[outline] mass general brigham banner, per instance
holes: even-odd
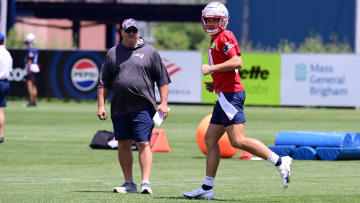
[[[359,83],[360,75],[360,56],[351,54],[281,54],[281,105],[298,106],[334,106],[349,107],[360,106],[360,87]]]

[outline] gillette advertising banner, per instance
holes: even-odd
[[[281,55],[279,54],[246,53],[242,54],[243,67],[237,71],[240,75],[243,86],[244,85],[246,93],[246,97],[245,104],[250,105],[263,105],[280,106],[280,59]],[[208,92],[203,84],[202,93],[202,102],[211,104],[216,102],[217,100],[216,96],[214,92]],[[212,81],[211,75],[206,75],[208,76],[203,76],[203,81],[208,82]],[[203,63],[207,63],[207,53],[203,59]]]
[[[349,106],[360,106],[360,87],[359,83],[360,75],[360,58],[358,55],[336,54],[281,54],[281,105],[296,106],[340,106],[344,107]]]

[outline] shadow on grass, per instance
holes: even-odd
[[[185,197],[177,196],[175,197],[154,197],[154,199],[168,199],[169,201],[172,200],[187,200],[192,201],[190,200],[198,201],[201,199],[193,199],[187,198]],[[230,199],[229,200],[223,199],[214,199],[216,200],[212,200],[215,201],[231,202],[240,202],[244,200],[240,200]]]
[[[195,159],[206,159],[206,158],[205,154],[204,156],[193,156],[190,158]]]
[[[112,191],[107,190],[105,191],[90,191],[92,190],[87,191],[83,190],[85,191],[73,191],[71,192],[80,193],[115,193]]]

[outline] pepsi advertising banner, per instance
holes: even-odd
[[[38,89],[38,96],[41,97],[67,98],[80,99],[92,99],[96,98],[97,92],[97,83],[101,66],[106,52],[94,51],[62,51],[40,50],[38,63],[41,71],[35,75]],[[27,51],[23,50],[9,50],[14,62],[13,67],[13,71],[9,79],[10,81],[10,92],[9,96],[26,97],[27,93],[24,77],[26,74],[24,67],[24,57]]]

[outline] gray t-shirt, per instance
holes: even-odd
[[[111,102],[111,116],[123,115],[135,111],[147,108],[156,108],[155,87],[155,81],[158,88],[167,85],[171,82],[167,71],[157,50],[153,46],[141,39],[140,43],[134,48],[127,48],[121,43],[116,46],[111,48],[107,53],[105,57],[104,62],[101,68],[100,75],[98,83],[98,87],[103,87],[113,91],[114,95]]]

